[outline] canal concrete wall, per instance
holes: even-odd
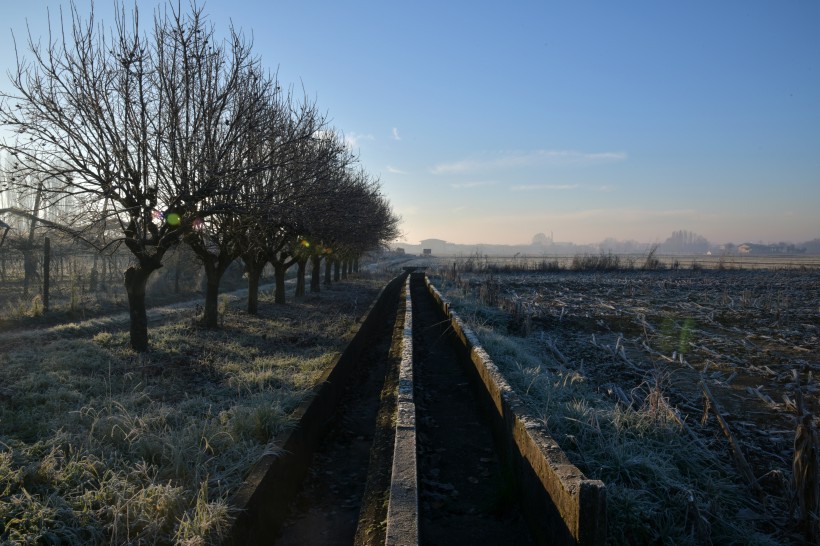
[[[539,543],[583,546],[602,545],[606,542],[606,491],[603,481],[587,479],[569,459],[541,422],[529,412],[480,343],[475,334],[451,308],[449,303],[426,277],[427,288],[450,323],[461,344],[466,361],[470,362],[472,375],[488,412],[499,451],[511,469],[520,495],[523,509],[535,538]]]

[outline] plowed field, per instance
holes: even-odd
[[[682,433],[691,437],[692,448],[709,450],[737,472],[737,480],[759,499],[758,511],[739,510],[738,517],[791,544],[797,522],[801,484],[794,482],[792,469],[799,410],[818,415],[820,360],[820,272],[816,270],[779,270],[683,271],[654,271],[463,274],[454,281],[449,272],[438,280],[465,301],[472,300],[494,311],[475,312],[473,320],[519,338],[542,353],[545,366],[577,372],[604,397],[624,408],[641,408],[660,403],[680,425]],[[742,459],[747,461],[752,474],[744,474]],[[579,465],[584,466],[583,453],[574,453]],[[539,387],[534,379],[528,395]],[[565,442],[567,451],[573,452],[572,442]],[[725,427],[718,422],[717,414],[725,419]],[[705,389],[714,396],[708,402]]]

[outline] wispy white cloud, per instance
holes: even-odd
[[[359,148],[362,141],[372,141],[376,138],[371,134],[362,134],[354,132],[349,133],[345,133],[344,138],[346,144],[350,149]]]
[[[578,188],[579,184],[531,184],[527,185],[515,185],[511,187],[511,190],[516,191],[528,191],[551,190],[569,190]]]
[[[494,181],[469,181],[471,182],[453,183],[449,186],[456,189],[467,189],[486,186],[491,186],[497,183]]]
[[[398,141],[401,140],[398,130],[396,127],[393,127],[392,130],[392,137],[393,139]]]
[[[627,154],[623,152],[584,152],[569,150],[536,150],[523,152],[519,151],[484,154],[480,156],[436,165],[430,170],[435,174],[465,174],[495,169],[524,167],[544,165],[559,165],[576,164],[580,165],[623,161],[627,159]]]
[[[394,167],[390,165],[389,164],[386,168],[386,169],[389,173],[394,174],[404,175],[408,174],[407,172]]]

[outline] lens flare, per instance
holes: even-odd
[[[173,226],[177,226],[180,224],[181,220],[179,214],[175,213],[171,213],[167,215],[166,221],[169,225]]]

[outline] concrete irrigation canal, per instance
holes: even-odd
[[[278,446],[282,449],[263,458],[232,501],[241,511],[225,543],[295,545],[320,544],[394,545],[485,544],[604,544],[606,536],[605,489],[601,481],[587,480],[525,409],[473,335],[421,272],[406,271],[388,284],[369,311],[354,338],[311,398],[298,409],[299,423]]]

